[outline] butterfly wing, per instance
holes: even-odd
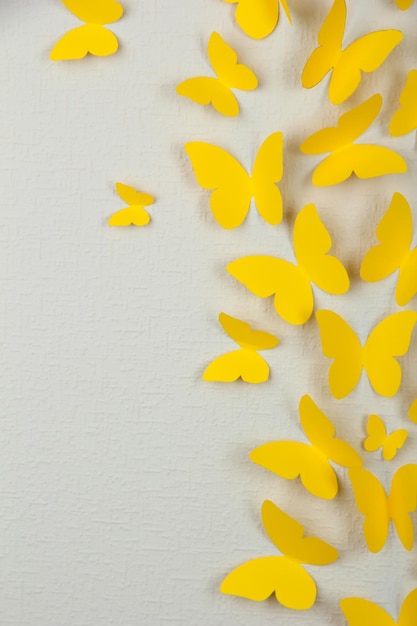
[[[225,116],[234,117],[239,114],[239,105],[236,97],[231,90],[221,83],[217,78],[207,77],[195,77],[182,82],[177,86],[176,91],[180,96],[186,97],[198,104],[205,105],[211,104],[217,111]]]
[[[50,53],[50,59],[54,61],[65,60],[78,60],[85,57],[89,53],[95,56],[107,56],[115,53],[118,48],[118,41],[115,35],[110,31],[102,26],[94,24],[86,24],[69,31],[56,43]]]
[[[408,413],[409,420],[417,424],[417,397],[412,403],[409,408]]]
[[[352,598],[345,598],[340,601],[340,606],[349,626],[397,626],[393,618],[382,608],[370,601],[360,598],[350,597]]]
[[[152,195],[136,191],[133,187],[117,182],[115,186],[116,186],[116,190],[119,196],[125,203],[129,205],[142,206],[148,206],[154,203],[155,199]]]
[[[405,197],[401,193],[395,192],[390,205],[377,227],[376,232],[377,237],[380,243],[370,249],[363,259],[360,271],[361,278],[368,282],[374,282],[385,278],[401,267],[402,264],[409,252],[412,238],[412,215],[410,207]]]
[[[332,103],[337,105],[342,103],[355,92],[361,81],[361,72],[371,73],[381,66],[391,52],[403,39],[403,35],[400,31],[391,29],[371,33],[360,38],[345,49],[342,53],[334,68],[330,81],[329,90],[329,98]]]
[[[99,24],[101,25],[113,23],[119,20],[123,15],[123,6],[116,0],[61,0],[68,10],[81,20],[91,24]]]
[[[250,178],[245,170],[236,159],[220,147],[204,142],[190,142],[185,145],[185,150],[190,158],[197,181],[204,188],[212,191],[210,202],[211,209],[217,222],[225,229],[232,229],[241,225],[245,219],[249,209],[252,193]]]
[[[312,282],[325,291],[332,294],[345,294],[349,289],[350,283],[348,275],[342,263],[335,257],[328,254],[332,246],[332,240],[327,230],[321,220],[314,205],[310,204],[304,207],[297,216],[294,227],[294,249],[297,260]]]
[[[224,313],[219,313],[219,321],[224,331],[235,341],[239,344],[241,348],[256,350],[265,350],[274,348],[279,344],[279,340],[272,334],[262,331],[253,331],[249,324]]]
[[[262,356],[253,350],[242,349],[233,351],[220,356],[210,363],[203,373],[203,380],[211,382],[234,382],[240,378],[245,382],[255,384],[259,384],[265,382],[269,379],[269,366]]]
[[[109,218],[108,223],[111,226],[127,226],[131,225],[138,226],[146,226],[150,221],[150,217],[148,213],[142,207],[138,206],[133,206],[121,210],[115,213]]]
[[[370,415],[366,427],[368,435],[364,442],[364,449],[369,452],[374,452],[380,449],[384,444],[387,437],[387,433],[386,428],[384,423],[380,417],[376,415]]]
[[[299,408],[300,416],[300,420],[307,437],[316,448],[329,459],[341,466],[349,468],[362,466],[362,460],[360,456],[349,444],[342,440],[335,437],[335,430],[334,426],[327,416],[323,413],[310,396],[305,395],[301,398]]]
[[[410,592],[403,602],[399,615],[398,626],[413,626],[413,621],[415,624],[415,618],[417,614],[417,589]]]
[[[235,15],[236,20],[241,29],[250,37],[257,40],[265,38],[272,33],[278,23],[279,15],[279,0],[224,0],[225,2],[237,4]],[[286,0],[281,0],[284,9],[290,22],[291,18]]]
[[[232,262],[227,266],[227,271],[250,290],[256,296],[266,298],[274,295],[274,305],[277,313],[288,323],[296,325],[304,324],[311,316],[314,304],[313,294],[310,283],[302,272],[293,264],[285,260],[270,256],[259,255],[243,257]]]
[[[281,181],[283,173],[283,136],[281,132],[277,132],[270,135],[263,143],[260,148],[256,157],[252,173],[252,180],[253,190],[257,208],[260,214],[265,221],[272,225],[279,224],[282,220],[282,198],[281,193],[276,184]]]
[[[335,65],[339,57],[342,47],[346,21],[346,7],[345,0],[335,0],[319,32],[318,39],[320,46],[315,49],[307,61],[302,73],[302,85],[306,88],[311,88],[318,84]]]
[[[376,393],[386,397],[391,397],[395,395],[400,387],[402,375],[401,367],[395,357],[402,356],[406,353],[409,347],[413,330],[417,320],[417,313],[413,311],[401,311],[386,317],[372,330],[366,342],[363,352],[363,362],[370,382]]]
[[[417,291],[417,248],[410,252],[400,269],[395,295],[396,295],[396,301],[399,306],[404,306],[409,303],[412,298],[416,295]]]
[[[385,491],[378,479],[370,472],[362,468],[353,468],[349,470],[349,477],[351,481],[357,507],[360,513],[365,516],[364,527],[364,533],[366,542],[369,550],[374,553],[379,552],[385,545],[388,535],[390,519],[388,501]]]
[[[414,0],[396,0],[396,3],[399,9],[400,8],[402,10],[406,10],[410,8],[412,5]]]
[[[383,457],[385,461],[389,461],[395,458],[397,453],[403,446],[408,437],[408,431],[404,429],[398,429],[390,434],[386,439],[383,446]]]
[[[417,508],[417,464],[408,464],[399,468],[392,479],[391,490],[389,498],[389,504],[390,514],[401,542],[405,549],[411,551],[413,546],[414,536],[413,522],[410,516]]]
[[[285,557],[273,556],[254,559],[247,562],[233,570],[223,581],[220,588],[222,593],[246,598],[255,601],[264,601],[274,593],[277,601],[287,608],[301,610],[308,610],[315,602],[317,590],[313,579],[303,568],[300,564]]]
[[[258,85],[258,81],[256,75],[246,65],[238,63],[238,58],[236,53],[223,39],[218,33],[213,32],[210,37],[208,44],[208,56],[213,68],[219,79],[226,87],[249,91],[256,89]]]
[[[417,128],[417,70],[410,70],[408,73],[405,86],[400,96],[400,108],[396,111],[391,119],[389,126],[389,133],[393,136],[401,136],[409,133]]]
[[[321,310],[316,312],[316,317],[319,327],[323,352],[326,357],[334,360],[329,369],[329,384],[331,392],[335,398],[340,399],[351,393],[359,381],[361,375],[363,362],[362,347],[355,333],[347,323],[337,314],[329,310]]]
[[[328,500],[334,499],[338,491],[338,484],[336,475],[331,465],[321,453],[308,444],[291,441],[277,441],[264,444],[251,451],[250,458],[253,462],[259,465],[283,478],[290,480],[300,477],[302,484],[307,491],[317,497]]]
[[[338,559],[338,552],[331,546],[325,542],[315,537],[304,537],[304,527],[293,518],[288,515],[278,507],[271,500],[265,500],[262,506],[262,519],[265,530],[273,544],[285,555],[302,563],[307,563],[313,565],[323,565],[331,563]]]

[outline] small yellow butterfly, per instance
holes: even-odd
[[[242,283],[255,295],[262,298],[274,296],[274,305],[277,313],[290,324],[299,325],[308,321],[314,308],[314,297],[311,282],[315,283],[321,289],[332,294],[342,294],[348,292],[350,284],[348,275],[342,263],[335,257],[328,254],[332,246],[332,239],[321,221],[314,204],[309,204],[302,209],[295,220],[293,236],[295,255],[298,265],[277,257],[261,255],[243,257],[232,262],[227,266],[227,271],[235,278]]]
[[[243,64],[239,64],[237,54],[222,38],[218,33],[212,32],[208,44],[208,57],[218,78],[208,77],[197,77],[185,80],[177,86],[176,91],[179,95],[189,98],[199,104],[206,105],[211,103],[216,110],[223,115],[233,117],[239,115],[239,106],[238,101],[231,89],[251,91],[257,88],[258,84],[257,78],[253,71]]]
[[[406,83],[400,96],[400,107],[394,114],[390,121],[389,130],[390,135],[395,136],[401,136],[417,129],[417,70],[410,70],[407,76]]]
[[[364,441],[364,449],[369,452],[374,452],[382,448],[382,456],[385,461],[389,461],[395,458],[397,451],[402,448],[408,436],[408,431],[404,429],[399,429],[388,435],[385,425],[381,418],[374,414],[369,416],[367,424],[367,430],[368,436]]]
[[[413,233],[412,214],[410,207],[405,197],[398,192],[394,194],[390,205],[377,227],[376,234],[380,244],[376,245],[369,250],[363,259],[360,270],[361,278],[368,282],[374,282],[384,279],[399,269],[399,274],[395,294],[397,304],[401,306],[407,305],[417,293],[417,248],[411,249],[411,245]]]
[[[415,0],[395,0],[398,8],[402,9],[400,10],[405,10],[409,9],[412,5],[414,1]]]
[[[233,382],[240,378],[247,383],[263,383],[269,379],[269,367],[265,360],[256,351],[273,349],[279,344],[279,340],[271,334],[261,331],[253,331],[249,324],[223,313],[219,313],[219,321],[226,334],[230,337],[240,346],[240,350],[235,350],[222,355],[211,362],[204,372],[202,377],[204,381]]]
[[[143,207],[148,206],[154,203],[154,197],[148,194],[136,191],[135,189],[119,182],[115,184],[117,192],[120,198],[130,206],[126,208],[118,211],[109,218],[108,224],[111,226],[127,226],[131,225],[140,226],[144,226],[148,224],[150,220],[150,216]]]
[[[382,64],[390,53],[403,40],[403,34],[397,30],[386,30],[373,32],[360,38],[343,50],[342,47],[346,22],[346,0],[335,0],[330,11],[319,32],[318,39],[320,46],[315,49],[307,61],[302,74],[302,85],[306,88],[311,88],[317,85],[332,70],[329,87],[329,99],[334,104],[340,104],[355,92],[361,81],[361,72],[373,72]]]
[[[71,30],[62,37],[53,48],[50,54],[50,59],[55,61],[64,60],[81,59],[89,53],[96,56],[107,56],[115,53],[118,49],[118,41],[115,35],[103,25],[117,22],[123,15],[123,6],[116,0],[60,0],[76,17],[87,23]]]
[[[394,524],[401,542],[404,548],[411,551],[414,540],[414,532],[412,520],[410,514],[417,509],[417,464],[407,464],[397,470],[392,479],[390,495],[388,496],[378,479],[369,471],[362,468],[354,468],[349,470],[349,475],[354,492],[357,507],[360,513],[365,516],[364,527],[365,540],[369,550],[374,553],[379,552],[385,545],[388,535],[391,519]]]
[[[312,135],[301,144],[300,149],[304,154],[311,155],[330,153],[315,169],[312,178],[313,185],[324,186],[335,185],[348,179],[353,173],[361,179],[372,178],[388,174],[403,173],[407,171],[407,165],[403,157],[391,149],[377,145],[352,143],[362,135],[376,118],[382,106],[382,98],[381,94],[375,94],[366,101],[342,115],[339,119],[337,127],[330,127],[320,130]]]
[[[415,626],[417,613],[417,589],[413,589],[405,599],[400,610],[398,622],[395,621],[384,609],[370,601],[360,598],[353,597],[342,599],[340,603],[341,608],[348,622],[349,626]]]
[[[318,310],[315,315],[319,326],[323,352],[326,357],[333,359],[328,375],[330,390],[334,397],[338,399],[344,398],[354,390],[359,381],[364,368],[374,390],[379,394],[386,397],[391,397],[395,395],[400,387],[402,375],[401,367],[395,357],[402,356],[406,353],[409,347],[413,330],[417,320],[417,313],[413,311],[403,311],[392,314],[383,319],[371,332],[363,348],[356,334],[343,318],[331,310]]]
[[[362,460],[359,454],[346,442],[335,437],[335,428],[331,422],[308,395],[304,395],[300,400],[299,411],[301,424],[305,433],[311,444],[292,441],[275,441],[260,446],[250,452],[250,458],[253,462],[286,479],[293,479],[299,476],[303,485],[312,495],[329,500],[333,499],[338,494],[338,480],[330,461],[347,468],[362,467]]]
[[[254,198],[260,215],[268,224],[275,225],[282,221],[282,199],[280,191],[276,185],[282,179],[283,171],[283,135],[279,132],[275,132],[268,137],[260,147],[253,166],[252,175],[249,175],[239,162],[232,156],[220,147],[204,142],[190,142],[185,145],[185,149],[191,161],[197,181],[205,189],[213,190],[210,199],[210,207],[217,222],[225,229],[232,229],[241,225],[245,220],[249,210],[252,197]]]
[[[270,540],[285,556],[275,556],[263,557],[251,560],[238,567],[227,576],[222,583],[220,589],[222,593],[243,597],[255,601],[264,601],[274,593],[277,601],[287,608],[299,610],[306,610],[315,604],[317,590],[313,579],[301,564],[322,565],[334,562],[338,557],[338,551],[320,539],[309,537],[304,537],[304,529],[302,525],[286,514],[273,503],[267,500],[262,505],[262,519],[265,530]]]
[[[235,15],[236,20],[241,29],[250,37],[254,39],[263,39],[272,33],[276,26],[279,20],[280,0],[223,0],[227,3],[237,4]],[[287,0],[280,1],[290,23],[292,23],[291,17],[288,6]]]

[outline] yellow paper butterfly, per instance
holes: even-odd
[[[346,5],[345,0],[335,0],[332,7],[319,32],[318,39],[320,46],[315,49],[307,61],[302,74],[302,85],[306,88],[311,88],[317,85],[332,70],[329,87],[329,99],[334,104],[340,104],[355,92],[361,81],[361,72],[372,72],[379,68],[391,52],[403,40],[403,34],[397,30],[386,30],[373,32],[360,38],[343,50],[342,47],[346,22]]]
[[[397,470],[392,479],[390,495],[388,496],[378,479],[369,471],[362,468],[349,469],[349,475],[353,488],[357,507],[360,513],[365,516],[364,527],[365,540],[369,550],[374,553],[379,552],[385,545],[388,536],[390,521],[392,520],[404,549],[411,551],[414,540],[414,532],[412,520],[410,514],[417,509],[417,464],[407,464]]]
[[[377,145],[352,143],[365,132],[377,116],[382,105],[382,98],[381,94],[376,94],[366,101],[342,115],[339,119],[337,127],[330,127],[320,130],[312,135],[301,144],[300,149],[304,154],[313,155],[331,152],[315,169],[312,178],[313,185],[324,186],[335,185],[348,179],[353,173],[361,179],[371,178],[387,174],[402,173],[407,172],[407,165],[403,157],[391,149]]]
[[[409,9],[412,5],[414,0],[395,0],[397,5],[401,10],[405,10]]]
[[[69,31],[59,40],[50,53],[50,59],[55,61],[64,60],[81,59],[89,53],[96,56],[107,56],[115,53],[118,49],[118,41],[116,36],[104,26],[118,21],[123,15],[123,6],[116,0],[60,0],[76,17],[87,23]]]
[[[283,135],[279,132],[275,132],[268,137],[260,147],[253,166],[252,175],[249,175],[239,162],[227,152],[218,146],[203,142],[190,142],[185,145],[185,149],[191,161],[197,181],[204,189],[213,190],[210,199],[210,207],[217,222],[225,229],[232,229],[241,225],[246,218],[250,207],[251,199],[254,197],[259,214],[268,224],[275,225],[282,221],[282,199],[280,191],[276,185],[282,179],[283,171]]]
[[[219,313],[219,321],[226,334],[231,337],[241,348],[222,355],[211,362],[204,372],[202,377],[204,381],[233,382],[240,378],[247,383],[263,383],[269,379],[269,367],[266,361],[256,351],[273,349],[279,344],[279,340],[271,334],[261,331],[253,331],[249,324],[223,313]]]
[[[144,226],[148,224],[150,220],[150,216],[143,207],[148,206],[154,203],[154,197],[148,194],[136,191],[135,189],[119,182],[115,184],[117,192],[120,198],[130,206],[117,212],[111,216],[108,222],[109,226],[127,226],[131,225],[140,226]]]
[[[399,193],[395,193],[389,207],[380,222],[376,230],[376,234],[380,243],[370,249],[363,259],[360,271],[361,278],[368,282],[374,282],[384,279],[399,269],[399,274],[395,293],[397,304],[401,306],[407,305],[417,292],[417,248],[411,249],[413,231],[412,214],[410,207],[405,197]]]
[[[404,429],[399,429],[388,435],[385,425],[381,418],[376,415],[370,415],[368,419],[367,426],[368,437],[364,441],[364,449],[369,452],[374,452],[382,448],[382,456],[385,461],[389,461],[395,458],[398,450],[402,448],[408,436],[408,431]]]
[[[372,330],[363,348],[356,334],[343,318],[331,310],[321,310],[316,312],[316,317],[320,330],[322,349],[325,356],[334,360],[329,369],[329,382],[330,390],[334,397],[338,399],[344,398],[354,390],[359,381],[364,368],[373,389],[379,394],[386,397],[391,397],[395,395],[400,387],[402,375],[401,367],[395,357],[402,356],[408,351],[412,333],[417,320],[417,313],[413,311],[404,311],[389,315]]]
[[[237,4],[235,15],[236,20],[241,29],[250,37],[254,39],[263,39],[272,33],[276,26],[279,19],[280,1],[290,23],[292,23],[291,17],[288,6],[287,0],[223,0],[228,3]]]
[[[408,415],[409,418],[412,422],[417,424],[417,397],[412,403],[409,408]]]
[[[398,622],[395,621],[384,609],[370,601],[360,598],[353,597],[342,599],[340,603],[341,608],[348,622],[349,626],[415,626],[417,613],[417,589],[415,589],[408,594],[403,603],[400,612]]]
[[[292,441],[276,441],[259,446],[250,453],[250,458],[253,462],[286,479],[293,479],[299,476],[303,485],[312,495],[329,500],[333,499],[338,494],[338,480],[330,461],[347,468],[362,467],[362,460],[359,454],[346,442],[335,437],[335,428],[331,422],[307,394],[300,399],[299,411],[301,424],[305,433],[311,444]]]
[[[310,203],[302,209],[295,220],[293,236],[295,255],[298,265],[283,259],[265,255],[249,256],[235,260],[227,266],[227,271],[258,297],[265,298],[273,295],[276,312],[287,322],[296,325],[304,324],[311,316],[314,306],[314,299],[311,281],[324,291],[333,294],[344,294],[350,289],[349,277],[342,263],[335,257],[328,254],[332,246],[331,237],[321,221],[314,205]]]
[[[274,593],[277,601],[287,608],[299,610],[306,610],[314,605],[317,592],[315,582],[309,573],[303,568],[301,564],[322,565],[334,562],[338,557],[338,552],[330,545],[319,539],[311,537],[304,537],[304,529],[302,525],[286,514],[270,501],[264,501],[262,508],[262,519],[265,531],[272,542],[285,556],[275,556],[263,557],[251,560],[238,567],[227,576],[222,583],[220,589],[222,593],[243,597],[255,601],[264,601]]]
[[[184,81],[177,86],[176,91],[179,95],[189,98],[199,104],[206,105],[211,103],[216,110],[223,115],[233,117],[239,115],[239,106],[238,101],[231,89],[251,91],[257,88],[258,84],[257,78],[253,71],[243,64],[239,64],[237,54],[222,38],[218,33],[212,32],[208,44],[208,57],[218,78],[208,77],[196,77]]]
[[[400,96],[400,107],[394,114],[390,121],[389,130],[390,135],[395,136],[401,136],[417,129],[417,70],[412,70],[408,72],[405,86]]]

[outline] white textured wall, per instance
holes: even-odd
[[[387,138],[387,124],[396,106],[406,71],[416,66],[416,6],[406,14],[397,10],[392,0],[350,0],[346,42],[375,28],[404,28],[406,40],[374,76],[367,76],[348,104],[337,109],[328,103],[325,83],[308,92],[300,87],[300,73],[331,2],[327,0],[290,0],[295,23],[291,29],[284,16],[272,37],[258,43],[247,38],[233,23],[233,7],[216,0],[124,0],[126,15],[113,29],[121,40],[121,51],[111,58],[52,64],[47,57],[52,44],[77,21],[55,0],[13,0],[0,6],[0,158],[1,192],[0,243],[1,370],[0,477],[0,622],[2,626],[151,626],[163,625],[240,626],[345,624],[337,605],[342,596],[363,594],[396,614],[403,597],[417,584],[415,554],[406,554],[394,532],[380,555],[367,552],[350,488],[343,472],[341,494],[328,504],[248,462],[250,448],[274,438],[303,438],[296,413],[300,396],[309,392],[334,421],[340,434],[359,449],[367,414],[378,411],[391,427],[409,427],[411,437],[396,461],[387,464],[368,454],[367,464],[387,486],[396,467],[415,458],[417,428],[406,420],[407,408],[417,391],[415,370],[416,338],[404,363],[406,377],[400,394],[391,400],[376,397],[364,376],[357,390],[344,401],[333,401],[327,388],[327,363],[322,355],[315,321],[300,328],[288,326],[275,315],[272,303],[256,299],[225,272],[226,263],[244,254],[264,252],[291,258],[290,234],[296,211],[313,201],[335,239],[335,251],[350,269],[353,284],[350,294],[335,299],[315,289],[317,308],[333,308],[351,322],[363,340],[376,321],[396,309],[393,297],[395,277],[374,285],[362,285],[357,276],[362,255],[374,240],[372,234],[394,191],[404,192],[417,213],[415,135],[394,140]],[[332,566],[311,569],[319,588],[317,605],[306,613],[289,612],[272,600],[259,604],[219,594],[221,578],[246,559],[275,553],[260,525],[260,505],[267,497],[341,550],[341,559]],[[249,166],[263,138],[280,129],[286,138],[284,194],[286,221],[274,229],[261,221],[254,210],[242,228],[224,232],[209,214],[208,195],[198,187],[181,146],[188,140],[206,140],[224,146]],[[385,96],[382,115],[365,136],[395,146],[409,160],[410,174],[366,182],[354,180],[332,189],[314,189],[309,181],[314,160],[297,152],[301,140],[377,90]],[[240,53],[240,58],[256,70],[262,85],[255,93],[240,93],[241,116],[231,121],[175,95],[175,85],[186,77],[207,72],[206,43],[212,30],[218,30]],[[233,346],[216,322],[221,309],[280,336],[282,346],[266,355],[273,371],[269,384],[259,386],[205,384],[199,377],[210,359]],[[112,187],[116,179],[156,195],[150,228],[110,229],[107,217],[122,206]]]

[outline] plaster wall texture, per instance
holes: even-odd
[[[332,107],[327,98],[327,80],[309,92],[300,87],[300,74],[332,2],[291,0],[294,27],[283,16],[275,33],[260,43],[247,38],[233,22],[234,7],[216,0],[124,1],[126,16],[112,27],[122,46],[114,57],[55,64],[47,58],[54,42],[78,21],[56,0],[19,0],[1,4],[0,123],[1,210],[0,215],[0,422],[0,626],[267,626],[279,623],[297,626],[344,625],[337,601],[344,596],[364,595],[397,615],[401,600],[417,583],[415,553],[405,553],[393,531],[384,550],[376,556],[367,551],[346,473],[338,470],[342,490],[332,503],[313,498],[297,481],[286,482],[250,463],[247,452],[263,442],[282,438],[304,440],[296,411],[300,397],[308,392],[336,424],[338,433],[359,450],[368,414],[378,412],[390,428],[409,427],[410,440],[392,464],[368,454],[367,464],[388,488],[394,470],[417,455],[416,429],[405,416],[416,393],[417,338],[403,362],[404,380],[400,393],[392,399],[377,397],[363,376],[357,390],[342,402],[331,398],[327,383],[328,363],[321,352],[318,328],[313,319],[303,327],[290,327],[275,315],[271,301],[257,300],[224,271],[228,262],[246,254],[267,253],[293,259],[290,236],[295,215],[307,203],[314,202],[334,239],[334,252],[347,264],[353,280],[350,294],[335,298],[315,289],[316,308],[332,308],[350,322],[362,340],[382,317],[397,310],[394,299],[395,276],[374,285],[359,280],[360,261],[374,240],[374,229],[395,191],[404,193],[417,213],[415,133],[393,140],[386,132],[408,70],[416,67],[416,5],[404,14],[389,0],[349,0],[346,43],[376,28],[399,27],[406,39],[375,74],[366,76],[356,94],[342,107]],[[308,533],[325,539],[340,549],[341,559],[332,566],[310,569],[318,583],[318,604],[309,612],[290,612],[271,600],[260,604],[221,595],[217,590],[225,574],[248,558],[276,553],[261,528],[260,506],[268,497],[305,525]],[[263,138],[279,129],[285,136],[284,223],[274,229],[264,224],[253,208],[245,225],[234,231],[223,231],[211,217],[207,193],[198,187],[182,146],[186,141],[203,140],[223,146],[249,167]],[[385,96],[382,114],[362,139],[394,146],[409,162],[409,174],[368,181],[351,180],[334,188],[313,188],[310,175],[316,160],[298,152],[300,141],[376,91]],[[177,96],[174,87],[186,77],[209,73],[205,46],[211,31],[218,30],[261,79],[258,91],[239,94],[242,115],[232,121]],[[281,346],[266,355],[273,374],[265,386],[203,384],[200,373],[212,358],[233,347],[216,321],[221,310],[280,336]],[[155,195],[151,225],[144,229],[111,229],[107,217],[122,206],[112,186],[118,180]]]

